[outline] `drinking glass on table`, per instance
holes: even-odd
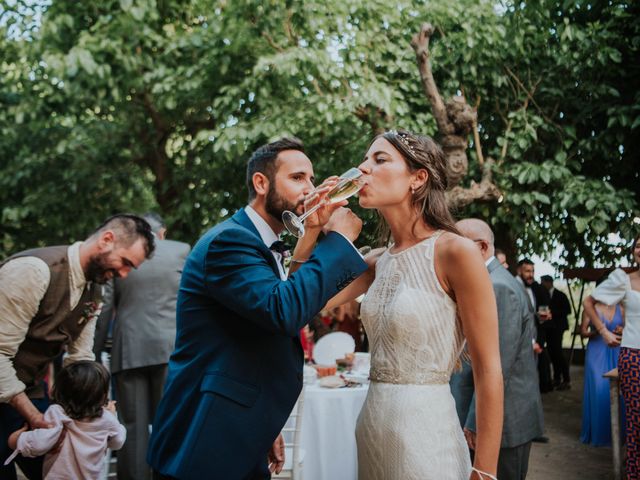
[[[362,172],[356,168],[351,168],[338,178],[336,185],[328,192],[325,201],[319,203],[299,217],[294,213],[290,211],[283,212],[282,219],[285,227],[291,234],[299,238],[305,235],[304,221],[308,216],[312,214],[321,207],[327,204],[337,203],[350,197],[359,191],[365,185],[362,181]]]

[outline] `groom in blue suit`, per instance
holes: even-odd
[[[270,478],[270,471],[282,469],[284,454],[280,433],[302,389],[303,354],[297,333],[331,298],[366,269],[366,264],[352,244],[360,231],[361,223],[350,211],[336,212],[326,235],[318,243],[312,255],[287,279],[280,261],[281,253],[270,250],[283,229],[281,211],[292,210],[302,214],[304,198],[313,188],[313,170],[300,142],[293,139],[283,139],[258,148],[247,164],[248,206],[207,232],[194,247],[185,264],[178,297],[176,344],[170,360],[165,392],[157,411],[148,451],[148,460],[157,478],[242,480]]]

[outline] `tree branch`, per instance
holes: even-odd
[[[481,144],[478,127],[477,114],[478,109],[480,104],[481,98],[479,95],[477,98],[475,109],[476,114],[473,123],[473,129],[474,143],[478,162],[481,167],[484,163],[484,157],[482,151]]]
[[[314,77],[312,80],[312,84],[316,92],[319,96],[324,96],[324,94],[316,78]]]
[[[389,123],[389,116],[385,111],[378,107],[366,106],[358,106],[353,113],[359,119],[370,126],[372,130],[375,134],[381,133],[384,131],[385,127],[379,124],[387,125]]]
[[[500,158],[498,163],[502,163],[506,157],[508,144],[509,141],[508,136],[511,131],[513,121],[510,119],[508,122],[504,137],[505,141],[502,147],[501,152]]]
[[[424,91],[430,101],[439,130],[442,135],[454,134],[454,127],[448,119],[445,105],[438,91],[433,75],[429,59],[430,55],[429,48],[429,42],[435,28],[429,23],[424,23],[421,28],[420,32],[412,37],[411,45],[415,52]]]
[[[497,200],[501,197],[502,193],[492,181],[492,167],[495,161],[489,156],[483,166],[483,170],[481,182],[477,183],[472,181],[470,187],[466,188],[457,186],[446,192],[447,202],[451,209],[456,210],[463,208],[472,203],[477,201],[486,202],[492,202]]]
[[[280,53],[284,52],[284,49],[278,45],[276,43],[269,33],[265,31],[262,31],[261,34],[266,40],[269,45],[273,48]]]
[[[291,20],[294,13],[288,8],[286,20],[284,22],[284,29],[289,41],[293,45],[298,45],[298,38],[293,28]]]
[[[522,82],[508,66],[505,66],[505,69],[527,96],[527,100],[531,102],[536,108],[542,117],[549,123],[553,125],[557,128],[561,128],[553,120],[546,115],[542,108],[538,105],[533,96],[538,86],[542,79],[542,77],[538,78],[534,85],[530,91],[526,88]]]

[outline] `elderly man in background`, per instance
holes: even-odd
[[[120,213],[106,220],[87,240],[68,246],[57,246],[34,249],[18,253],[0,263],[0,464],[9,456],[7,441],[10,434],[27,422],[32,429],[49,427],[42,416],[49,404],[44,379],[49,363],[66,350],[65,364],[80,360],[94,360],[92,349],[96,318],[102,306],[102,284],[114,277],[126,277],[132,269],[137,268],[154,251],[154,240],[148,223],[140,217]],[[29,480],[42,478],[42,458],[25,458],[18,456],[16,460]],[[0,479],[16,479],[15,465],[0,466]]]
[[[532,439],[542,435],[543,427],[542,403],[539,393],[535,359],[532,344],[535,333],[533,312],[524,290],[494,256],[494,234],[485,222],[475,219],[465,219],[457,223],[459,231],[468,238],[474,241],[480,250],[489,271],[498,307],[500,353],[504,384],[504,420],[501,446],[498,463],[497,479],[506,480],[520,480],[526,478]],[[453,376],[451,382],[452,392],[456,401],[456,406],[470,449],[475,449],[476,413],[473,383],[472,366],[467,363],[463,371]]]

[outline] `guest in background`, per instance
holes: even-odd
[[[580,439],[583,443],[590,444],[594,446],[611,446],[610,400],[609,383],[608,379],[603,377],[605,373],[617,367],[620,347],[607,345],[600,334],[592,326],[586,311],[583,315],[580,331],[582,338],[589,338],[585,357],[584,380],[584,388],[582,408],[582,425]],[[610,306],[596,301],[595,308],[598,316],[607,330],[617,335],[621,334],[624,323],[623,314],[623,307],[619,304]]]
[[[303,350],[304,358],[305,363],[310,361],[312,358],[314,345],[315,345],[313,338],[313,333],[309,326],[310,325],[305,325],[300,331],[300,335],[301,345]]]
[[[333,320],[328,310],[323,310],[313,317],[308,326],[311,333],[314,345],[321,337],[332,332],[332,322]]]
[[[571,306],[567,297],[562,291],[554,288],[553,277],[544,274],[541,278],[541,285],[549,292],[550,300],[550,309],[552,318],[548,323],[547,332],[547,344],[549,353],[553,367],[553,385],[556,390],[565,390],[570,388],[570,375],[568,363],[563,354],[562,343],[564,332],[569,328],[568,321],[568,316],[571,312]]]
[[[494,255],[494,235],[489,225],[479,219],[464,219],[455,224],[463,235],[474,241],[479,248],[488,270],[496,299],[499,324],[499,344],[504,386],[504,416],[501,445],[498,463],[497,478],[504,480],[524,480],[527,474],[531,441],[543,434],[543,412],[536,374],[536,362],[532,346],[532,339],[535,334],[533,311],[522,288]],[[452,375],[450,382],[452,393],[456,402],[456,408],[470,448],[474,449],[476,425],[476,409],[472,365],[464,361],[462,372]]]
[[[114,279],[112,301],[105,304],[103,315],[113,319],[113,341],[110,366],[114,378],[115,394],[118,401],[118,413],[127,430],[127,441],[118,456],[117,471],[119,480],[151,480],[151,467],[146,463],[146,454],[149,435],[149,426],[152,422],[163,391],[167,373],[167,364],[175,342],[176,326],[176,302],[183,265],[191,247],[185,243],[166,239],[167,228],[163,219],[158,214],[148,213],[142,216],[149,224],[156,237],[156,249],[153,257],[123,279]]]
[[[526,257],[518,262],[517,273],[517,278],[525,288],[529,299],[535,312],[536,326],[537,330],[536,341],[538,345],[538,368],[540,387],[541,393],[547,393],[553,390],[550,367],[550,359],[547,346],[547,333],[551,326],[550,321],[552,318],[549,307],[550,303],[549,292],[533,279],[535,270],[533,262]]]
[[[495,256],[499,262],[504,268],[508,270],[509,266],[505,252],[500,249],[496,248],[495,251]]]
[[[621,391],[624,399],[627,422],[625,435],[627,448],[626,471],[627,477],[631,479],[640,478],[640,390],[639,386],[640,372],[640,272],[636,269],[628,274],[623,270],[619,268],[612,272],[606,280],[594,290],[592,294],[585,299],[584,304],[585,311],[595,329],[609,346],[621,346],[618,364],[618,369]],[[597,300],[610,306],[622,302],[625,310],[625,325],[623,337],[608,330],[595,310],[595,304]],[[640,264],[640,235],[636,235],[631,250],[633,260],[636,265]]]
[[[336,323],[336,331],[348,333],[354,340],[355,344],[355,351],[362,351],[363,340],[362,337],[362,324],[360,320],[360,303],[354,299],[333,309],[332,313]]]
[[[77,242],[69,246],[45,247],[17,253],[0,264],[0,459],[8,458],[7,437],[26,422],[33,428],[47,428],[49,424],[43,415],[49,404],[44,377],[51,361],[66,351],[65,363],[94,359],[92,348],[96,319],[102,307],[102,284],[115,277],[126,277],[131,270],[137,268],[154,251],[154,239],[147,222],[135,215],[119,214],[108,219],[83,242]],[[42,478],[42,458],[25,458],[19,455],[16,460],[24,474],[31,479]],[[0,478],[15,478],[15,465],[0,466]]]

